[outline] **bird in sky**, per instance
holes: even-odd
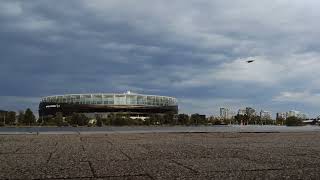
[[[248,60],[245,62],[250,63],[251,63],[255,61],[256,60]]]

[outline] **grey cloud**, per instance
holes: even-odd
[[[32,97],[66,93],[115,91],[124,91],[129,89],[150,94],[154,93],[175,96],[186,102],[182,107],[186,107],[188,103],[194,100],[193,106],[188,107],[188,112],[197,111],[204,105],[214,106],[214,99],[238,99],[242,100],[232,105],[237,108],[241,103],[267,107],[277,106],[280,110],[288,105],[272,101],[274,97],[289,90],[314,92],[319,88],[317,77],[319,66],[319,23],[318,24],[320,2],[313,0],[307,2],[297,1],[259,1],[255,2],[247,0],[235,1],[167,1],[104,1],[100,0],[80,1],[73,0],[60,2],[50,1],[31,1],[5,0],[0,2],[0,46],[1,50],[0,71],[1,77],[11,77],[2,81],[7,85],[0,89],[0,96]],[[250,66],[238,62],[251,57],[257,58],[257,63]],[[213,110],[209,108],[201,112],[209,114]],[[319,107],[314,103],[304,102],[313,107]],[[212,99],[212,102],[202,103],[206,99]]]

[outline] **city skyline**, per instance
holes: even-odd
[[[129,90],[143,94],[155,94],[176,97],[179,103],[179,113],[219,114],[219,107],[226,106],[236,110],[242,107],[256,107],[274,112],[283,112],[291,110],[297,110],[307,113],[311,118],[320,115],[320,90],[319,81],[320,71],[319,32],[320,2],[314,0],[306,1],[272,1],[266,0],[256,1],[240,0],[236,2],[211,0],[197,1],[162,1],[156,2],[144,0],[137,2],[128,1],[72,0],[58,2],[45,0],[26,1],[4,0],[0,3],[0,45],[1,49],[0,70],[1,83],[0,94],[0,109],[18,111],[29,107],[36,113],[41,97],[56,94],[123,92]]]
[[[313,117],[308,115],[309,114],[305,114],[305,112],[294,110],[281,111],[277,111],[273,112],[269,110],[256,108],[254,107],[244,107],[237,109],[231,109],[227,107],[220,107],[219,114],[211,114],[211,116],[214,116],[219,117],[223,119],[228,119],[233,117],[237,115],[242,115],[249,114],[258,116],[262,118],[270,119],[274,119],[274,120],[278,118],[278,116],[283,118],[285,119],[291,116],[298,117],[303,119],[307,119],[318,118],[318,116]]]

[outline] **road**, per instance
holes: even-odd
[[[320,179],[320,133],[315,131],[307,132],[200,132],[167,132],[129,133],[124,133],[64,134],[0,135],[0,179],[133,179],[263,179]]]
[[[262,125],[264,126],[254,125],[248,125],[244,126],[238,125],[223,125],[221,126],[128,126],[118,127],[114,126],[96,127],[16,127],[4,127],[0,128],[0,135],[7,134],[102,134],[109,133],[107,134],[118,133],[141,133],[180,132],[180,133],[185,132],[320,132],[320,126],[304,126],[296,127],[276,126]]]

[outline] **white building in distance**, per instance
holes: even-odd
[[[286,112],[278,112],[276,115],[276,119],[286,119]]]
[[[230,117],[229,111],[231,111],[227,108],[220,108],[220,118],[223,119],[229,119]]]
[[[246,109],[239,109],[238,111],[238,115],[245,115],[246,113]]]
[[[260,112],[260,117],[263,121],[264,120],[272,119],[272,116],[270,111],[266,111],[262,110]]]

